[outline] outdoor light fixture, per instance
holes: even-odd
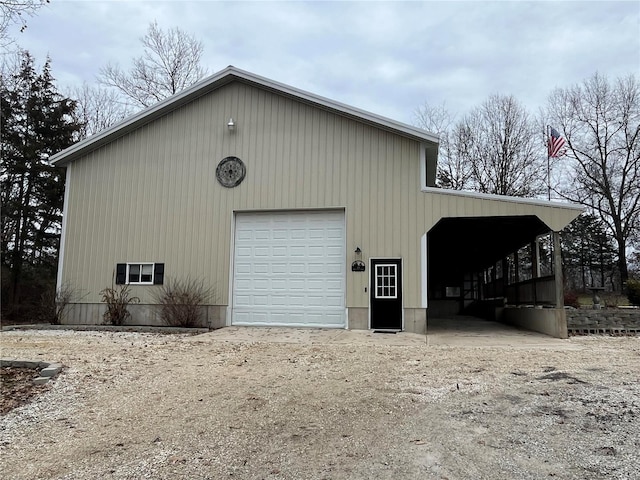
[[[233,118],[230,118],[227,124],[227,126],[230,131],[234,131],[236,126],[234,121]]]
[[[365,264],[362,260],[358,258],[358,259],[352,262],[351,269],[354,272],[364,272],[366,268]],[[354,253],[355,253],[357,257],[361,256],[362,252],[359,246],[357,246]]]

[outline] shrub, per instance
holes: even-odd
[[[579,298],[577,293],[572,291],[569,291],[564,293],[564,302],[565,306],[570,306],[576,308],[580,308]]]
[[[627,283],[627,296],[630,303],[634,305],[640,305],[640,280],[630,279]]]
[[[70,283],[65,283],[57,290],[55,285],[51,285],[41,294],[40,301],[40,305],[37,313],[38,317],[38,321],[51,323],[56,325],[61,323],[65,316],[71,303],[75,302],[78,296],[79,291],[72,287]]]
[[[123,324],[131,315],[128,309],[129,304],[139,304],[139,298],[130,295],[130,287],[127,285],[120,285],[117,287],[112,286],[104,289],[99,293],[102,297],[102,302],[106,303],[107,308],[103,316],[105,323],[118,326]]]
[[[162,322],[166,325],[180,327],[194,327],[202,325],[202,308],[213,295],[213,289],[205,286],[204,280],[184,279],[170,280],[160,287],[155,297],[156,302],[159,308],[159,315]]]
[[[616,308],[626,303],[626,299],[624,295],[613,293],[608,293],[601,296],[602,300],[604,303],[605,307],[610,308]]]

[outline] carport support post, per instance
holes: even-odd
[[[531,243],[530,248],[531,252],[532,272],[532,279],[533,295],[534,305],[537,305],[537,288],[538,284],[537,279],[540,275],[539,260],[539,247],[537,237],[534,242]]]
[[[514,284],[518,284],[520,280],[519,277],[519,257],[518,250],[515,250],[513,256],[514,254]],[[520,305],[520,293],[519,295],[520,289],[518,285],[516,285],[515,290],[515,301],[516,305]]]
[[[556,231],[552,233],[553,239],[554,271],[555,283],[555,300],[556,308],[564,308],[564,291],[563,287],[562,264],[561,250],[560,237],[560,233]]]
[[[540,278],[540,254],[539,241],[537,237],[534,242],[533,241],[531,245],[532,259],[532,277],[536,278]]]
[[[505,298],[505,301],[508,300],[507,292],[509,288],[507,288],[510,283],[510,271],[509,262],[507,257],[503,257],[502,262],[502,291],[501,295]]]

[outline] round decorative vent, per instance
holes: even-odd
[[[240,158],[230,156],[221,160],[216,169],[216,176],[219,183],[223,186],[228,188],[232,188],[240,184],[245,177],[246,171],[246,167]]]

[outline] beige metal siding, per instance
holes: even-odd
[[[233,210],[281,209],[345,207],[347,221],[347,260],[350,265],[356,245],[362,248],[365,257],[389,255],[411,257],[419,255],[419,233],[415,209],[407,208],[419,196],[419,146],[417,142],[254,87],[237,83],[229,85],[129,134],[74,163],[70,189],[63,278],[91,294],[82,301],[97,303],[99,291],[110,283],[115,263],[129,261],[157,261],[166,263],[166,277],[190,275],[214,284],[217,291],[217,303],[226,304],[228,300],[230,249]],[[220,186],[214,177],[218,161],[229,155],[239,156],[247,165],[247,177],[240,186],[229,190]],[[347,298],[349,306],[367,306],[367,274],[347,273]],[[146,303],[154,287],[137,287],[133,290]],[[238,128],[232,133],[225,127],[230,116],[234,118]],[[414,265],[404,276],[418,280],[418,273]],[[416,303],[419,295],[407,292],[406,301]]]
[[[216,304],[224,305],[228,303],[233,211],[272,209],[344,208],[346,213],[346,256],[348,266],[355,258],[354,250],[359,245],[366,263],[369,257],[404,257],[404,307],[420,307],[420,238],[441,216],[499,215],[538,212],[549,217],[549,209],[420,192],[420,144],[414,140],[242,83],[232,83],[172,112],[73,162],[70,183],[63,279],[88,294],[82,302],[100,302],[98,291],[109,285],[116,262],[165,262],[165,276],[201,278],[216,289]],[[247,176],[240,186],[229,190],[219,185],[214,175],[219,160],[230,155],[240,157],[247,166]],[[354,273],[347,268],[347,307],[368,307],[368,273]],[[149,303],[155,287],[136,287],[133,292]],[[558,209],[558,219],[543,218],[549,225],[562,223],[563,209]],[[237,124],[236,131],[229,132],[226,125],[231,116]]]

